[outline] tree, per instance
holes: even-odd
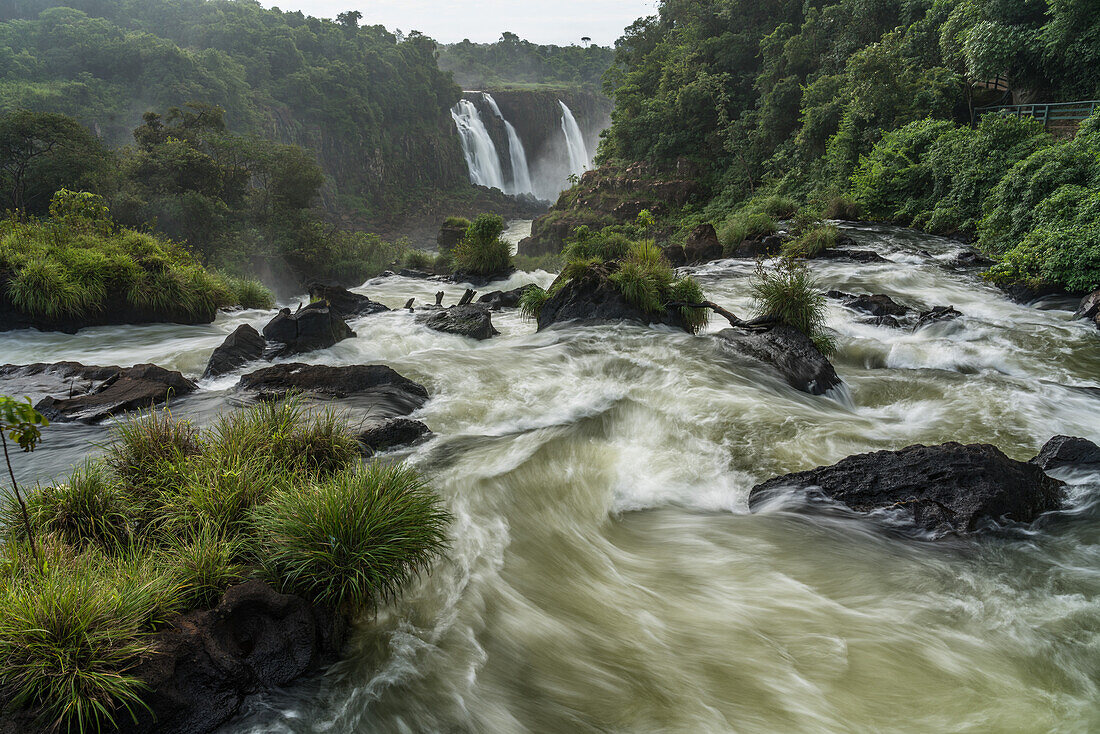
[[[363,17],[361,12],[356,10],[348,10],[337,15],[336,20],[339,24],[343,25],[345,28],[354,29],[358,28],[359,22]]]
[[[38,560],[39,556],[26,505],[16,481],[9,454],[7,440],[9,436],[24,452],[32,452],[41,438],[40,426],[48,426],[48,420],[34,409],[28,397],[23,402],[0,394],[0,442],[3,446],[3,451],[14,493],[20,506],[32,554]]]
[[[587,48],[590,44],[592,39],[587,36],[585,36],[581,38],[581,40],[582,44]]]
[[[64,187],[96,190],[103,186],[112,156],[98,139],[74,119],[64,115],[19,110],[0,116],[0,185],[6,193],[7,206],[14,210],[43,212],[54,192]]]

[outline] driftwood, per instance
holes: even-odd
[[[698,303],[691,303],[679,301],[666,303],[666,308],[684,308],[709,309],[728,320],[732,326],[752,331],[765,331],[778,324],[780,320],[771,316],[760,317],[747,321],[741,319],[726,309],[710,301],[705,301]]]
[[[472,302],[473,298],[476,294],[476,291],[468,288],[463,295],[458,304],[459,306],[463,306],[467,305]]]
[[[413,306],[415,299],[416,298],[409,298],[404,307],[405,308],[411,311],[413,310]]]
[[[435,305],[441,308],[443,298],[445,294],[444,291],[438,291],[435,295]]]

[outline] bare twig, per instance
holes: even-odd
[[[728,320],[733,327],[751,330],[765,330],[778,324],[779,320],[774,317],[767,316],[745,321],[726,309],[710,301],[705,301],[698,303],[691,303],[679,301],[675,301],[665,304],[667,308],[682,308],[709,309]]]

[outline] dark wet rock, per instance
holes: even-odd
[[[475,288],[479,288],[493,282],[509,278],[517,270],[513,267],[506,268],[508,269],[486,274],[480,274],[457,272],[448,278],[451,282],[461,284],[469,284]]]
[[[309,295],[312,301],[325,301],[334,309],[342,314],[346,318],[369,315],[389,311],[388,307],[380,303],[372,301],[367,296],[352,292],[340,286],[317,283],[313,283],[308,286]]]
[[[763,332],[748,332],[733,328],[722,330],[715,335],[723,344],[737,352],[751,357],[772,367],[793,387],[809,394],[820,395],[842,383],[830,362],[802,332],[788,326],[780,325]]]
[[[442,225],[436,241],[440,252],[446,252],[452,250],[464,237],[468,228],[464,226],[454,226]]]
[[[950,264],[953,266],[960,268],[983,267],[987,267],[993,264],[993,260],[973,250],[965,250],[957,254]]]
[[[403,277],[419,279],[427,279],[432,277],[432,273],[416,269],[404,268],[399,270],[396,274]]]
[[[695,227],[687,237],[683,246],[685,260],[687,264],[704,263],[723,258],[723,249],[712,224],[704,223]]]
[[[847,249],[856,248],[857,243],[851,236],[844,234],[838,234],[836,242],[834,246]]]
[[[920,313],[915,328],[921,328],[930,324],[953,320],[962,316],[962,314],[951,306],[936,306],[931,309]]]
[[[660,323],[690,331],[681,318],[677,310],[658,313],[648,313],[627,302],[617,287],[609,278],[615,267],[611,264],[590,268],[581,275],[570,280],[554,292],[543,305],[538,318],[538,327],[540,331],[551,326],[571,322],[582,324],[612,323],[626,321],[648,324]]]
[[[846,307],[869,314],[876,317],[891,316],[895,317],[907,315],[912,310],[907,307],[899,304],[885,294],[865,294],[855,295],[833,290],[827,292],[827,297],[839,299]]]
[[[412,443],[417,441],[431,433],[430,429],[422,422],[405,418],[394,418],[365,428],[359,435],[358,439],[362,445],[372,453],[376,453],[387,449]]]
[[[901,328],[901,322],[895,316],[889,315],[871,317],[863,320],[864,323],[876,326],[891,328]]]
[[[251,325],[243,324],[235,329],[212,354],[203,375],[204,378],[217,376],[231,372],[252,361],[259,360],[263,355],[266,343],[264,339]]]
[[[477,300],[478,303],[482,303],[487,305],[493,309],[504,307],[516,307],[525,292],[539,287],[535,284],[527,284],[508,291],[497,290],[481,295]]]
[[[858,512],[889,511],[898,514],[907,526],[940,534],[951,532],[966,534],[978,531],[986,521],[1007,520],[1028,523],[1043,513],[1058,509],[1063,499],[1065,484],[1046,475],[1038,465],[1012,460],[992,445],[977,444],[965,445],[953,442],[935,446],[913,445],[897,451],[881,451],[850,456],[833,465],[773,478],[752,488],[749,497],[749,509],[755,509],[768,498],[793,490],[809,492],[843,504]]]
[[[759,238],[747,238],[726,254],[727,257],[743,259],[754,259],[760,257],[775,257],[781,253],[785,238],[778,235],[769,235]]]
[[[689,263],[683,246],[679,245],[670,245],[662,249],[666,258],[673,267],[680,267]]]
[[[871,250],[861,249],[853,249],[840,246],[838,241],[838,246],[824,250],[816,256],[819,259],[849,260],[857,262],[868,263],[884,263],[889,261],[877,252]]]
[[[1050,285],[1030,285],[1022,283],[1011,283],[1007,284],[997,283],[997,285],[1011,301],[1025,305],[1029,305],[1041,300],[1053,297],[1063,297],[1069,294],[1060,286]]]
[[[209,734],[240,712],[247,697],[288,685],[305,674],[334,662],[342,643],[344,622],[336,615],[315,606],[296,596],[278,593],[259,580],[251,580],[228,589],[214,609],[187,613],[155,635],[152,652],[143,657],[130,673],[145,681],[150,690],[141,694],[150,711],[135,706],[136,722],[123,713],[115,716],[124,734]]]
[[[7,365],[0,369],[0,377],[22,379],[41,378],[44,395],[34,407],[52,422],[77,422],[94,423],[128,411],[146,409],[166,401],[171,397],[179,397],[194,392],[196,385],[176,371],[171,371],[152,364],[140,364],[129,368],[88,366],[72,362],[52,364],[39,363],[23,366]]]
[[[499,333],[493,326],[489,309],[485,305],[475,304],[453,306],[417,316],[417,321],[434,330],[481,340],[487,339]]]
[[[354,337],[355,333],[347,326],[341,313],[329,308],[325,302],[319,301],[308,305],[293,313],[287,308],[282,309],[263,329],[263,336],[275,344],[267,356],[271,358],[327,348],[347,338]]]
[[[1064,467],[1080,467],[1094,469],[1100,469],[1100,446],[1084,438],[1059,435],[1050,439],[1041,449],[1038,455],[1029,461],[1045,470],[1057,469]]]
[[[1086,319],[1090,321],[1100,330],[1100,288],[1083,298],[1074,314],[1074,319]]]
[[[354,396],[372,396],[383,404],[390,415],[407,415],[422,406],[428,399],[427,389],[384,365],[354,365],[338,366],[295,363],[284,363],[261,369],[242,376],[240,383],[242,389],[256,391],[265,396],[279,396],[292,391],[339,398]]]

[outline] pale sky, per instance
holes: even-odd
[[[636,18],[656,14],[656,0],[476,0],[460,3],[441,0],[263,0],[264,5],[278,7],[284,10],[300,10],[309,15],[331,18],[346,10],[358,10],[363,14],[362,25],[385,25],[390,30],[399,29],[406,33],[415,29],[443,43],[452,43],[467,38],[476,42],[496,41],[504,30],[536,43],[568,45],[587,35],[600,45],[610,46]]]

